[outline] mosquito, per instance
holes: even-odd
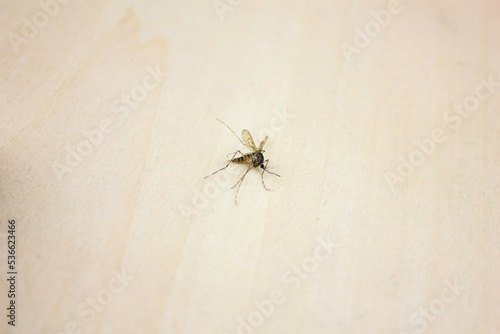
[[[247,164],[249,165],[245,173],[231,189],[237,187],[235,199],[235,205],[237,205],[237,200],[239,189],[245,177],[251,169],[260,167],[262,170],[261,174],[263,187],[267,190],[271,190],[266,187],[264,180],[264,172],[280,177],[280,175],[269,171],[267,166],[270,159],[265,159],[263,154],[265,151],[263,148],[268,139],[267,135],[257,148],[250,133],[247,129],[242,130],[242,138],[240,139],[232,129],[225,123],[216,117],[216,119],[228,128],[242,144],[253,151],[249,153],[243,153],[239,150],[234,153],[232,157],[228,162],[227,165],[204,178],[205,179],[229,167],[230,163],[241,164]],[[237,157],[238,152],[241,156]]]

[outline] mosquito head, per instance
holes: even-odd
[[[266,168],[264,164],[262,163],[260,166],[261,168],[265,170]]]

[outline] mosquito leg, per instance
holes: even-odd
[[[238,185],[235,197],[235,205],[237,205],[237,199],[239,190],[244,179],[247,174],[253,167],[251,164],[250,165],[244,174],[239,180],[231,189],[232,189],[237,185]]]
[[[239,183],[243,181],[244,178],[250,169],[254,167],[250,164],[245,173],[231,188],[232,189],[236,187]]]
[[[269,172],[268,169],[267,164],[268,166],[269,159],[268,159],[264,161],[265,165],[264,167],[261,175],[262,179],[262,183],[264,187],[266,190],[270,190],[271,189],[267,188],[265,184],[263,174],[264,176],[264,172],[266,172],[270,174],[272,174],[279,177],[281,176],[277,174],[272,172]]]
[[[263,187],[267,190],[271,190],[270,189],[266,187],[264,180],[264,176],[263,176],[265,171],[266,171],[269,160],[268,158],[264,163],[265,163],[264,167],[261,174],[262,182]]]
[[[235,152],[233,156],[228,162],[226,166],[216,171],[209,175],[204,178],[205,179],[225,169],[226,169],[233,160],[237,153],[239,153],[243,155],[239,150]]]
[[[268,171],[267,166],[266,169],[264,171],[268,173],[276,176],[281,177],[281,176],[275,173],[271,172]]]
[[[244,155],[241,151],[237,150],[234,154],[234,156],[233,153],[230,153],[226,156],[228,157],[232,155],[233,155],[233,158],[232,156],[231,160],[234,159],[236,154],[239,153],[243,156]]]

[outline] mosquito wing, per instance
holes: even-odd
[[[245,146],[246,146],[254,150],[254,151],[258,151],[258,149],[255,145],[254,141],[249,131],[245,129],[242,132],[242,138]]]
[[[261,143],[260,142],[259,150],[262,150],[264,146],[268,139],[268,137],[267,135]]]

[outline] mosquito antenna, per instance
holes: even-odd
[[[246,146],[245,144],[236,134],[227,124],[220,120],[221,119],[216,118],[216,119],[227,127],[236,137],[244,146]]]

